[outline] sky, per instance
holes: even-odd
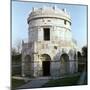
[[[12,20],[12,47],[15,47],[17,41],[21,40],[25,40],[26,41],[28,37],[28,27],[27,20],[28,16],[30,13],[32,9],[32,7],[39,8],[45,6],[51,7],[56,6],[61,9],[66,8],[67,12],[69,12],[72,20],[72,26],[71,24],[72,31],[72,35],[73,37],[77,42],[78,47],[80,48],[86,45],[87,45],[87,6],[83,5],[76,5],[72,4],[74,5],[65,4],[47,3],[31,2],[24,2],[16,1],[12,1],[12,13],[11,11],[12,16],[11,14]]]

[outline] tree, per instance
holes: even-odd
[[[84,65],[84,69],[87,73],[87,46],[83,46],[82,49],[82,55],[83,59],[82,57]]]
[[[15,48],[12,48],[11,52],[12,56],[15,56],[17,53]]]
[[[18,54],[22,53],[21,52],[21,40],[17,40],[15,44],[16,44],[16,49]]]
[[[81,63],[82,59],[82,56],[80,51],[78,51],[77,54],[78,59],[78,63]]]
[[[79,57],[81,57],[81,54],[79,50],[77,53],[78,58]]]
[[[87,46],[83,46],[82,49],[82,56],[87,58]]]

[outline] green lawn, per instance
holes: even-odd
[[[77,83],[80,78],[80,75],[76,76],[74,76],[66,77],[61,79],[51,80],[49,82],[42,86],[43,87],[55,87],[62,86],[66,86],[79,85]],[[12,90],[14,90],[18,87],[21,86],[26,83],[24,80],[12,79],[12,83],[11,81],[12,85]]]
[[[51,87],[64,86],[68,86],[77,85],[78,79],[79,81],[80,76],[75,76],[71,77],[68,77],[60,79],[55,80],[51,80],[47,83],[44,85],[42,86],[45,87]]]
[[[12,79],[11,83],[12,85],[11,84],[12,88],[12,89],[16,90],[14,89],[16,88],[26,83],[25,82],[24,80]]]

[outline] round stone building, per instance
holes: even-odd
[[[72,24],[71,18],[66,9],[61,10],[61,9],[54,7],[47,7],[45,8],[37,8],[39,9],[32,8],[32,10],[27,20],[28,26],[28,41],[26,44],[23,40],[22,45],[22,76],[38,77],[45,76],[55,76],[55,77],[59,76],[73,73],[77,72],[78,67],[77,66],[77,46],[76,42],[72,37],[71,23]]]

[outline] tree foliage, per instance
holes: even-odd
[[[12,56],[15,56],[17,53],[16,49],[14,48],[12,48],[11,51]]]
[[[82,56],[87,58],[87,48],[88,47],[84,46],[82,48]]]
[[[81,52],[78,51],[77,54],[78,57],[81,57]]]

